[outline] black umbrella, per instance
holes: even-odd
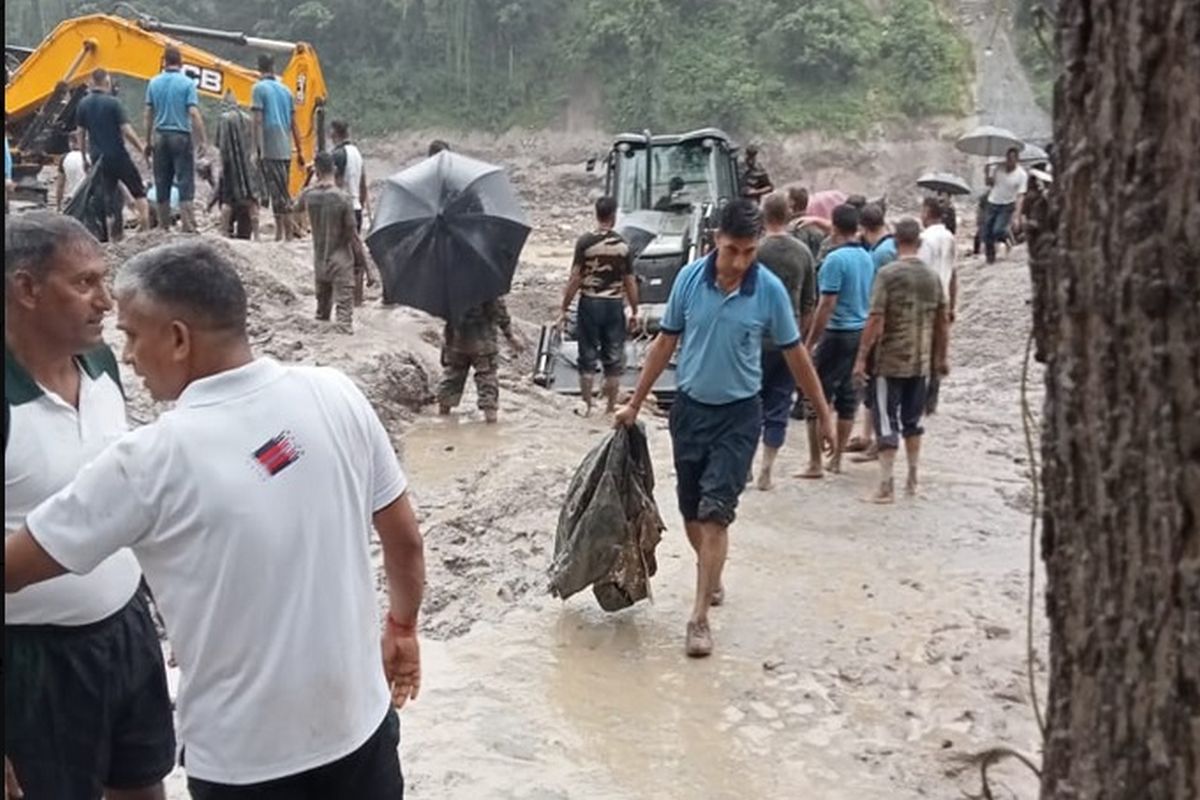
[[[448,320],[456,320],[473,307],[507,294],[523,246],[530,230],[516,193],[501,168],[449,151],[444,151],[386,180],[366,242],[383,278],[384,302],[408,305]]]
[[[636,259],[657,236],[658,225],[660,212],[650,211],[636,211],[623,216],[616,229],[629,246],[631,257]]]
[[[951,195],[966,195],[971,193],[971,189],[965,180],[951,173],[943,172],[931,172],[923,175],[917,180],[917,185],[922,188],[939,193]]]

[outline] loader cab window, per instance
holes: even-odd
[[[694,140],[671,145],[656,145],[650,151],[652,172],[651,199],[647,204],[646,179],[647,148],[632,146],[616,152],[616,194],[620,211],[628,212],[651,207],[655,200],[671,193],[671,180],[676,177],[684,183],[679,194],[687,201],[697,205],[713,200],[718,196],[732,196],[727,170],[719,168],[716,162],[725,160],[719,144],[706,147],[703,140]],[[714,153],[721,154],[714,160]]]

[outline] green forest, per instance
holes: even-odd
[[[672,129],[712,124],[741,129],[858,131],[875,122],[961,112],[968,101],[972,63],[967,46],[939,0],[302,0],[158,0],[139,9],[167,21],[313,43],[319,53],[330,89],[331,113],[348,116],[363,133],[433,126],[492,130],[550,125],[561,119],[572,98],[594,98],[590,112],[603,127]],[[7,43],[34,46],[61,18],[113,10],[113,5],[60,0],[9,0],[4,11]],[[244,63],[253,63],[253,53],[229,53]]]

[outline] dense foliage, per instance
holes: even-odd
[[[585,112],[603,126],[667,129],[713,123],[730,127],[857,129],[882,118],[958,112],[968,96],[970,62],[965,46],[937,0],[727,0],[239,0],[158,0],[145,6],[163,20],[312,42],[319,51],[331,89],[332,112],[352,116],[360,130],[442,125],[492,129],[553,123],[571,103],[596,102]],[[71,0],[9,0],[5,16],[7,41],[32,45],[63,17],[101,10],[99,6]],[[229,54],[251,64],[250,54]]]

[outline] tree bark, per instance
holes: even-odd
[[[1048,573],[1047,610],[1050,621],[1050,694],[1042,796],[1053,800],[1105,798],[1192,800],[1200,797],[1200,268],[1200,2],[1196,0],[1060,0],[1057,37],[1065,70],[1056,91],[1056,178],[1050,198],[1045,240],[1033,249],[1036,335],[1047,365],[1042,454],[1045,497],[1043,548]]]

